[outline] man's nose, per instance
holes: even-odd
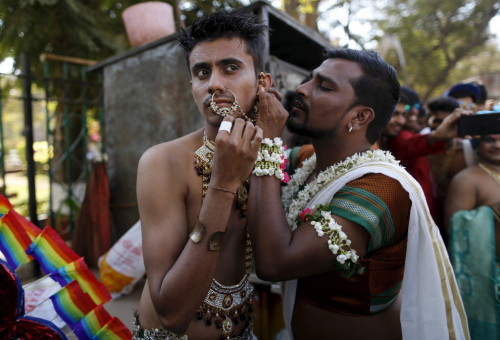
[[[310,82],[308,82],[300,84],[296,89],[296,93],[300,96],[305,97],[307,97],[306,90],[307,92],[307,84]]]
[[[227,87],[228,84],[224,81],[224,77],[218,72],[214,71],[210,76],[209,83],[209,93],[214,93],[218,90],[224,92]]]

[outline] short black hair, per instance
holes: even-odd
[[[478,104],[485,104],[486,100],[487,100],[488,94],[486,87],[484,84],[477,83],[477,87],[478,86],[480,90],[480,94],[477,101]]]
[[[220,38],[240,38],[246,42],[247,52],[252,56],[256,74],[264,69],[265,33],[269,31],[269,27],[261,22],[261,21],[256,15],[243,13],[239,13],[228,11],[218,11],[203,17],[195,21],[192,26],[187,29],[181,29],[178,35],[177,40],[184,51],[187,64],[189,68],[189,57],[194,48],[200,43],[207,41],[213,41]]]
[[[447,93],[447,96],[453,97],[458,99],[460,98],[471,97],[474,103],[478,103],[481,94],[481,90],[477,83],[457,83],[450,88]]]
[[[434,114],[439,111],[450,112],[450,113],[460,106],[460,105],[457,99],[453,98],[454,97],[440,96],[442,97],[437,97],[432,99],[428,102],[427,106],[432,116],[432,114]]]
[[[424,109],[419,96],[415,90],[408,86],[401,86],[400,89],[400,96],[399,103],[409,105],[413,108],[417,109],[418,113],[418,117],[423,117],[427,114],[426,113],[425,109]]]
[[[401,86],[400,89],[400,98],[399,103],[408,104],[413,106],[414,105],[420,103],[420,99],[417,93],[411,88],[407,86]]]
[[[354,90],[356,98],[354,102],[351,106],[362,105],[372,108],[375,113],[375,117],[368,127],[366,137],[371,144],[375,143],[379,137],[381,132],[392,117],[395,107],[399,100],[400,94],[400,86],[395,69],[381,58],[376,52],[348,49],[329,49],[325,51],[324,56],[329,59],[335,58],[349,60],[359,64],[364,74],[358,78],[349,80]]]

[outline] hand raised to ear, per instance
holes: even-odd
[[[264,138],[272,138],[281,136],[282,133],[289,114],[280,101],[280,96],[275,88],[271,88],[265,89],[261,86],[258,93],[259,107],[259,116],[256,124],[262,128]]]

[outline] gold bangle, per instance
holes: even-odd
[[[197,224],[197,225],[189,235],[189,238],[195,243],[199,243],[202,239],[205,233],[205,227],[199,220]]]
[[[229,193],[233,195],[234,196],[236,196],[236,192],[231,191],[227,189],[222,188],[213,186],[214,185],[209,184],[208,187],[209,188],[215,190],[217,190]]]

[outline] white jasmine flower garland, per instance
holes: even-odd
[[[290,180],[288,174],[284,171],[286,167],[287,161],[284,151],[283,144],[281,138],[277,137],[272,140],[268,138],[263,138],[260,148],[252,173],[257,176],[274,176],[286,183]]]
[[[282,192],[282,199],[286,214],[287,220],[292,230],[296,230],[297,226],[307,220],[309,220],[315,229],[319,237],[328,236],[328,245],[333,254],[337,254],[337,265],[343,275],[350,276],[356,273],[362,273],[364,268],[357,262],[358,258],[355,251],[350,248],[351,242],[342,230],[340,225],[333,219],[327,204],[317,206],[312,209],[304,209],[314,196],[333,181],[357,166],[370,162],[387,162],[398,164],[399,162],[388,152],[380,150],[370,150],[365,152],[355,154],[321,172],[314,180],[304,186],[307,179],[314,169],[316,164],[316,154],[303,162],[303,166],[296,171]]]
[[[307,208],[298,216],[298,224],[309,220],[319,237],[327,236],[329,249],[336,257],[336,267],[344,277],[349,277],[357,274],[361,274],[364,272],[364,268],[358,261],[358,256],[355,250],[350,247],[351,243],[346,234],[342,231],[342,227],[335,221],[331,215],[328,203],[315,206],[311,209]]]

